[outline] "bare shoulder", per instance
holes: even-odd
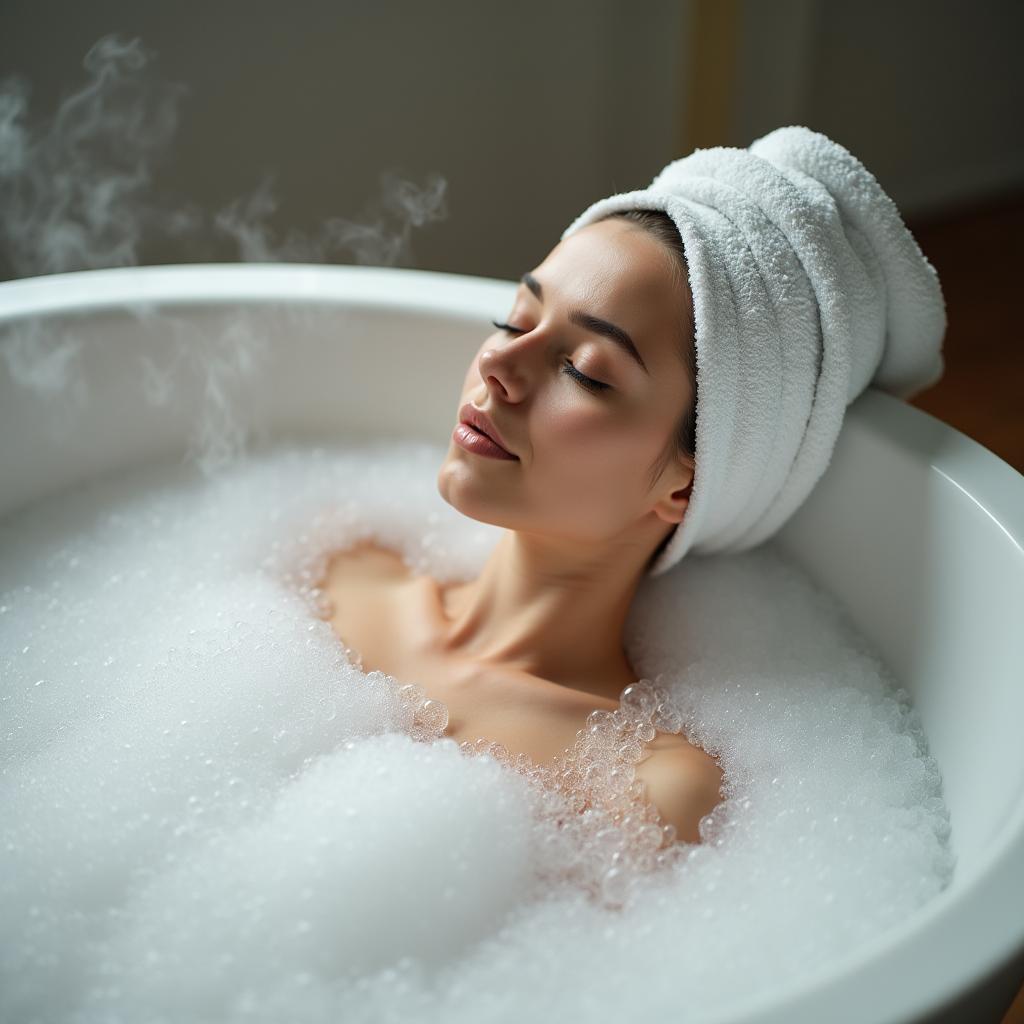
[[[721,788],[724,775],[714,758],[696,746],[685,742],[678,742],[655,751],[648,759],[637,766],[637,777],[646,784],[646,796],[658,809],[664,822],[675,825],[678,840],[693,843],[700,841],[698,826],[701,819],[713,810],[723,799]]]
[[[396,551],[383,547],[373,539],[365,539],[347,548],[335,552],[328,558],[327,577],[328,585],[340,585],[346,582],[356,581],[363,583],[384,579],[400,579],[409,576],[409,569],[401,556]]]

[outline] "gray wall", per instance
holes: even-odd
[[[783,123],[802,123],[826,133],[859,156],[887,190],[906,217],[927,217],[976,199],[1024,188],[1024,77],[1021,49],[1024,38],[1024,5],[1017,0],[861,0],[857,3],[820,0],[747,0],[743,5],[738,99],[729,145],[741,145]]]
[[[0,71],[8,116],[0,124],[1,278],[117,264],[266,259],[387,264],[509,278],[538,263],[583,207],[610,192],[645,186],[667,161],[699,145],[744,145],[782,123],[804,123],[830,134],[860,156],[908,215],[924,213],[1024,182],[1024,146],[1018,126],[1023,84],[1009,51],[1022,36],[1022,4],[992,0],[899,0],[847,3],[818,0],[632,0],[446,0],[431,4],[409,0],[229,0],[169,3],[110,0],[70,3],[0,0]],[[81,62],[98,39],[114,37],[149,55],[98,87]],[[706,18],[717,18],[722,61],[711,51]],[[709,124],[693,110],[711,109],[717,91],[724,113]]]

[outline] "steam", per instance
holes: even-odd
[[[144,192],[151,180],[151,163],[167,148],[178,125],[178,101],[188,90],[179,83],[148,83],[142,73],[150,56],[137,39],[124,43],[109,35],[93,45],[82,61],[92,81],[61,104],[56,113],[33,132],[26,123],[30,84],[17,76],[0,83],[0,207],[3,211],[2,240],[5,255],[17,277],[136,264],[139,239],[151,232],[179,235],[202,230],[202,213],[194,206],[176,204],[169,211],[148,200]]]
[[[89,81],[60,104],[51,116],[29,123],[30,83],[16,75],[0,81],[0,262],[17,278],[138,264],[139,247],[156,238],[185,240],[201,260],[211,261],[217,241],[234,241],[240,262],[348,262],[390,267],[410,258],[413,230],[446,217],[446,179],[432,172],[421,186],[385,169],[380,176],[381,197],[359,221],[334,215],[309,234],[291,228],[283,239],[276,239],[270,221],[278,206],[271,172],[246,193],[211,214],[187,198],[153,196],[153,171],[174,141],[182,101],[192,95],[188,85],[160,80],[148,72],[155,55],[137,38],[123,40],[115,34],[99,38],[82,60]],[[240,416],[238,400],[271,340],[256,320],[239,313],[215,339],[182,321],[175,323],[176,353],[164,366],[139,353],[138,387],[153,406],[171,402],[181,374],[201,374],[204,399],[187,454],[209,475],[243,451],[248,431]],[[62,410],[52,421],[62,430],[73,429],[68,413],[87,404],[90,393],[79,362],[83,342],[67,327],[50,320],[7,322],[0,333],[0,361],[16,384]],[[143,318],[168,316],[160,310],[144,310]]]
[[[272,175],[266,177],[248,197],[234,201],[216,215],[215,223],[220,232],[236,239],[241,259],[247,261],[281,261],[326,262],[329,254],[338,250],[351,252],[358,264],[393,266],[409,253],[412,229],[443,217],[446,213],[444,202],[446,183],[440,176],[433,175],[422,189],[388,171],[380,174],[383,196],[375,220],[369,223],[352,221],[339,217],[329,218],[316,236],[310,237],[292,228],[282,243],[275,245],[265,222],[278,207],[272,191]],[[388,217],[395,223],[389,227]]]

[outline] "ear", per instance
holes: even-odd
[[[688,506],[691,495],[694,475],[693,470],[687,466],[682,466],[680,470],[680,479],[676,481],[676,486],[657,503],[653,511],[664,521],[673,524],[677,524],[681,522]],[[681,484],[682,479],[686,482]]]

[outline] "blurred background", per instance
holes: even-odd
[[[947,302],[946,376],[912,403],[950,423],[1024,472],[1024,353],[1015,298],[1024,263],[1023,4],[1015,0],[525,0],[512,4],[483,0],[277,0],[183,2],[2,0],[0,10],[0,279],[124,264],[278,260],[389,265],[511,279],[540,262],[574,217],[596,198],[648,184],[665,163],[700,146],[745,145],[782,124],[802,124],[828,134],[858,156],[892,196],[940,277]]]

